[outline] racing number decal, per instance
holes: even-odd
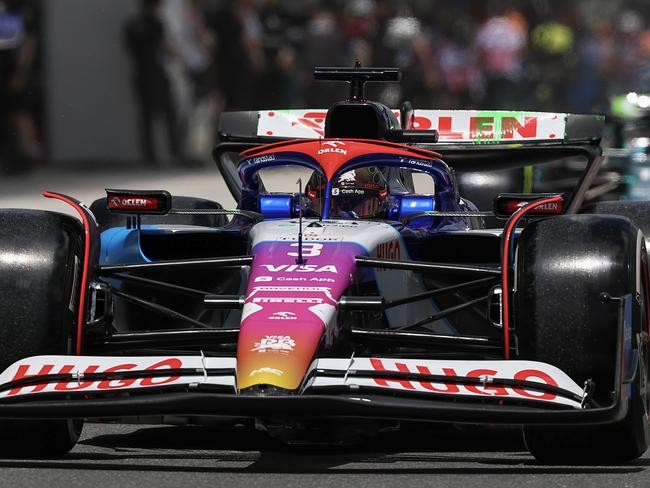
[[[320,256],[324,244],[316,243],[308,243],[302,243],[302,257],[313,257]],[[292,257],[298,257],[298,252],[291,251],[286,254]],[[297,243],[292,243],[291,247],[297,247],[300,245]]]

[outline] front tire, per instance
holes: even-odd
[[[74,346],[76,335],[76,311],[79,304],[79,284],[83,262],[81,225],[74,218],[53,212],[20,210],[1,210],[0,215],[0,257],[0,285],[3,291],[0,295],[0,368],[3,370],[19,359],[42,354],[70,354]],[[2,420],[0,422],[0,455],[11,457],[60,457],[70,451],[79,438],[83,424],[82,420],[65,419],[59,420]]]
[[[549,363],[562,369],[580,386],[590,379],[595,383],[594,400],[603,405],[612,404],[617,360],[618,300],[601,300],[602,292],[618,298],[629,294],[642,297],[634,303],[632,345],[637,350],[640,360],[631,390],[628,412],[623,419],[610,424],[589,426],[528,426],[524,428],[525,443],[539,462],[551,464],[567,464],[605,462],[624,462],[640,457],[647,449],[650,436],[647,412],[647,374],[648,370],[646,300],[642,276],[647,276],[646,254],[642,234],[627,218],[599,215],[575,215],[548,219],[534,223],[525,229],[519,242],[516,276],[515,309],[515,326],[521,358]]]

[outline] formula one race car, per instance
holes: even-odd
[[[350,82],[350,98],[325,110],[223,113],[215,159],[239,207],[227,211],[214,201],[172,196],[164,191],[111,190],[88,208],[73,198],[48,191],[45,195],[73,206],[82,220],[46,211],[4,210],[0,212],[1,339],[0,412],[4,454],[53,456],[66,453],[76,443],[84,418],[185,417],[192,423],[215,417],[250,423],[289,443],[308,439],[346,440],[343,434],[376,432],[404,421],[522,425],[528,449],[542,462],[624,461],[640,456],[648,447],[648,272],[645,234],[648,230],[648,203],[601,203],[585,208],[582,202],[600,163],[599,135],[603,118],[563,114],[414,110],[406,104],[397,112],[362,96],[365,81],[397,81],[397,69],[316,69],[316,78]],[[570,194],[498,194],[493,209],[478,211],[469,194],[460,197],[454,172],[515,167],[582,158],[587,165],[576,189]],[[503,229],[483,229],[484,218],[504,218]]]

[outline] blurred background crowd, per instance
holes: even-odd
[[[588,113],[608,113],[610,96],[633,91],[650,93],[650,2],[646,0],[202,0],[76,1],[0,0],[0,159],[6,172],[23,171],[77,154],[86,161],[103,159],[82,144],[103,146],[105,159],[133,160],[152,165],[191,165],[207,161],[220,111],[266,108],[322,108],[345,96],[345,87],[313,83],[311,71],[314,66],[352,66],[356,60],[364,66],[397,66],[403,71],[402,85],[387,85],[369,90],[368,95],[395,107],[408,98],[416,108],[461,108],[537,110]],[[77,22],[88,24],[85,38],[73,37]],[[133,132],[132,146],[119,151],[120,141]],[[88,17],[91,8],[99,19],[92,25]],[[101,39],[107,54],[103,60],[99,43]],[[87,16],[72,16],[73,8]],[[65,46],[63,33],[72,39]]]

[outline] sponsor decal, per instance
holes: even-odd
[[[550,202],[545,204],[538,206],[530,211],[531,214],[558,214],[562,212],[563,208],[563,204],[560,202]],[[531,200],[527,201],[512,201],[506,203],[506,210],[511,213],[513,213],[531,202]]]
[[[422,167],[431,168],[432,164],[432,160],[414,159],[409,159],[407,163],[410,166],[418,166]]]
[[[338,179],[338,183],[340,184],[355,183],[356,179],[356,174],[355,170],[350,170],[340,175]]]
[[[401,249],[399,240],[393,240],[393,241],[382,243],[377,245],[376,251],[376,255],[378,259],[390,259],[397,260],[401,259]]]
[[[339,221],[332,221],[328,220],[327,223],[327,227],[330,228],[355,228],[360,226],[361,224],[359,222],[351,221],[337,220]]]
[[[310,129],[314,132],[320,137],[324,137],[324,123],[326,116],[327,112],[314,111],[310,111],[305,113],[295,121],[291,123],[292,127],[296,125],[301,125],[305,128]]]
[[[337,269],[335,265],[314,265],[306,264],[308,265],[288,264],[277,265],[267,264],[260,265],[265,268],[268,272],[273,273],[285,272],[288,273],[296,272],[301,273],[303,272],[308,273],[312,272],[315,273],[338,273]]]
[[[270,351],[277,351],[281,353],[288,353],[294,350],[295,342],[290,336],[268,335],[257,341],[251,351],[252,352],[257,352],[264,353]]]
[[[158,198],[136,197],[124,197],[114,196],[109,200],[108,207],[110,209],[129,209],[133,208],[137,209],[154,210],[158,209]]]
[[[289,286],[257,286],[252,289],[248,296],[250,298],[259,293],[278,292],[305,293],[303,292],[321,293],[331,300],[334,300],[331,293],[331,288],[327,287]],[[256,297],[253,301],[254,303],[260,301]],[[293,303],[311,303],[309,302],[290,302]],[[283,299],[287,297],[275,297],[273,298]],[[266,299],[270,297],[262,297]]]
[[[269,282],[273,280],[274,279],[270,276],[259,276],[254,279],[254,282]]]
[[[252,300],[253,303],[276,303],[299,304],[319,304],[324,302],[323,298],[289,297],[257,297]]]
[[[375,384],[384,387],[393,387],[397,386],[407,390],[416,390],[418,385],[425,390],[437,393],[444,393],[471,394],[485,396],[516,396],[539,400],[553,401],[558,397],[554,393],[510,387],[506,387],[499,385],[490,385],[491,381],[500,373],[496,370],[489,368],[477,368],[462,375],[471,378],[478,378],[484,381],[482,385],[447,383],[435,383],[420,381],[372,378]],[[427,365],[416,365],[410,369],[406,363],[394,362],[395,369],[385,367],[381,359],[370,358],[370,364],[375,371],[400,371],[398,372],[429,375],[434,374],[452,377],[460,376],[453,367],[445,367],[432,371]],[[558,387],[558,383],[549,373],[533,368],[525,368],[507,376],[515,380],[526,381],[533,381],[550,386]]]
[[[163,385],[177,381],[180,376],[135,378],[94,381],[82,379],[84,374],[101,373],[116,373],[136,370],[152,371],[162,369],[177,369],[182,368],[183,364],[180,358],[166,358],[142,368],[138,364],[130,363],[119,364],[108,368],[103,368],[99,365],[88,365],[83,372],[78,372],[78,379],[71,381],[63,381],[55,383],[42,383],[26,386],[18,386],[8,391],[7,396],[12,396],[22,393],[37,393],[46,389],[51,390],[53,385],[54,391],[77,391],[91,388],[101,390],[107,390],[131,387],[142,387]],[[61,375],[70,374],[77,369],[74,364],[53,365],[55,364],[44,364],[37,370],[33,370],[29,364],[20,364],[11,381],[23,379],[35,376],[50,375]]]
[[[508,139],[533,139],[538,138],[538,116],[524,116],[522,121],[515,114],[469,115],[473,112],[460,112],[451,116],[437,116],[439,141],[481,140]],[[432,117],[419,117],[417,121],[417,129],[424,130],[432,128],[436,115]]]
[[[338,188],[332,188],[331,194],[333,195],[331,196],[338,196],[340,193],[340,189]]]
[[[266,373],[273,374],[279,376],[283,375],[285,373],[284,372],[278,369],[273,368],[269,367],[261,367],[263,368],[256,369],[252,371],[249,375],[249,376],[253,376],[259,374]]]
[[[356,188],[341,188],[340,190],[340,194],[343,195],[361,195],[361,196],[365,195],[366,191],[367,190]]]
[[[301,276],[296,277],[290,276],[288,277],[284,276],[276,277],[276,281],[281,282],[307,282],[330,283],[334,283],[337,281],[333,278],[317,277],[313,277],[309,278]],[[263,281],[268,281],[266,280],[260,280]]]
[[[275,312],[270,316],[267,318],[270,320],[297,320],[297,316],[294,312],[286,311],[277,311],[279,312]]]
[[[395,240],[383,243],[377,245],[376,252],[376,257],[379,259],[401,260],[401,250],[400,239]],[[376,268],[376,272],[380,272],[391,271],[386,268]]]
[[[456,111],[442,110],[418,110],[416,115],[412,120],[412,130],[425,130],[434,129],[438,130],[440,141],[473,142],[497,142],[501,140],[546,140],[565,137],[566,115],[559,113],[461,110]],[[259,112],[260,118],[257,135],[272,135],[288,137],[322,137],[324,132],[324,123],[326,112],[297,110],[288,110],[280,112]],[[400,111],[395,111],[398,118]]]
[[[325,141],[320,145],[325,146],[331,146],[329,147],[324,147],[318,150],[317,153],[319,155],[330,153],[335,153],[343,155],[347,155],[347,150],[343,148],[346,144],[342,141]]]
[[[252,163],[255,164],[259,164],[272,161],[275,161],[275,154],[270,154],[266,155],[260,156],[253,158]]]
[[[258,286],[253,289],[253,292],[266,291],[304,292],[322,292],[328,294],[330,294],[331,289],[328,287],[313,287],[291,286]]]

